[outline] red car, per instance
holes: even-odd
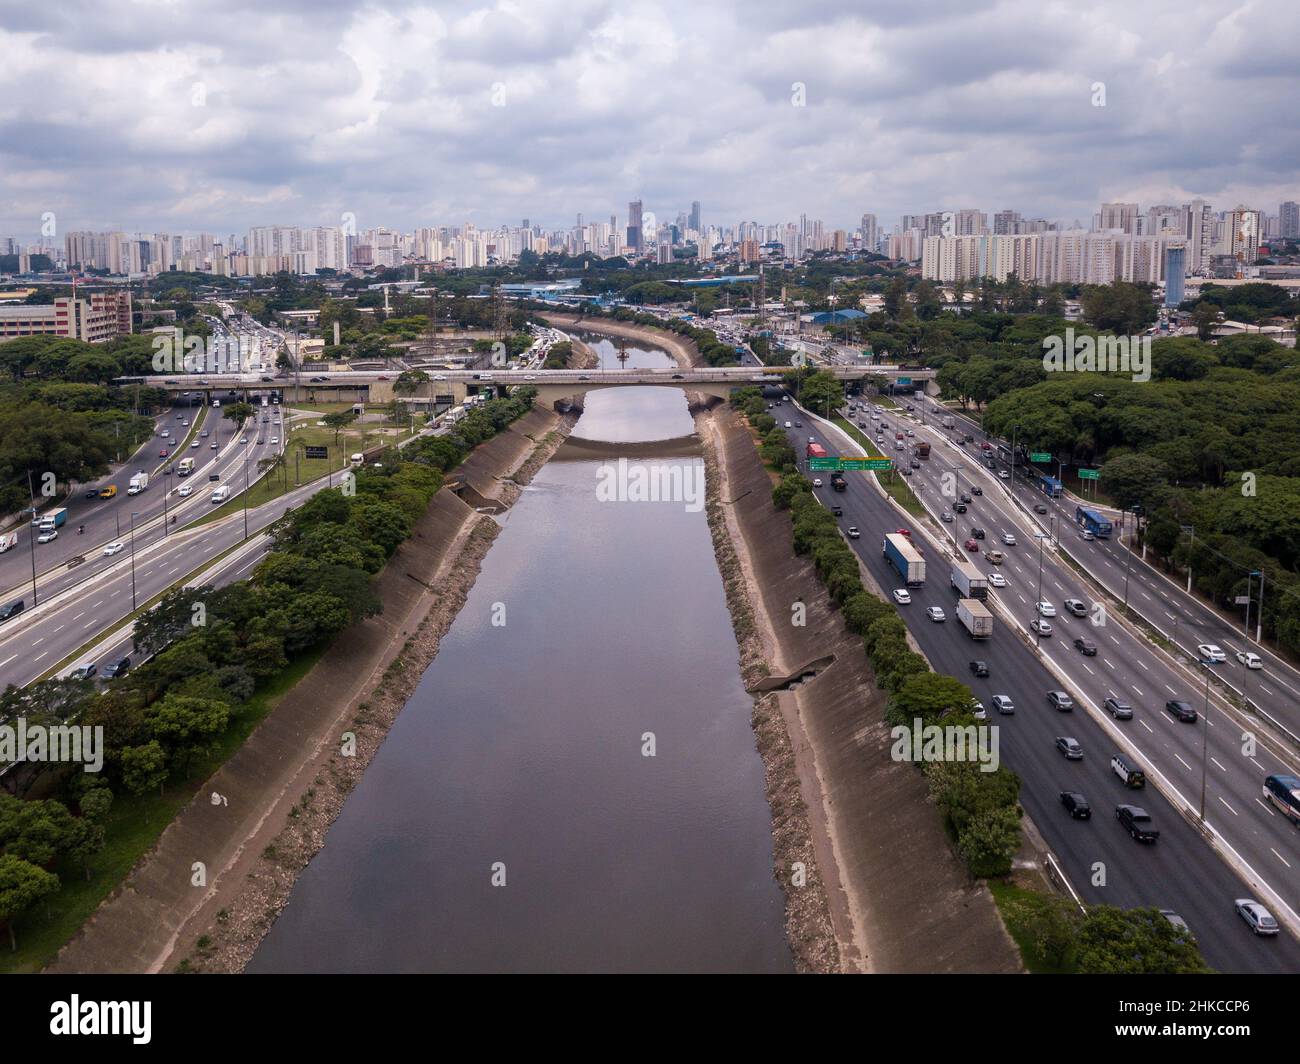
[[[910,538],[910,531],[905,528],[900,528],[896,530],[896,533]]]
[[[977,553],[980,548],[977,540],[973,538],[969,538],[965,543],[965,548],[969,551]]]
[[[165,448],[160,450],[159,455],[160,458],[165,458],[169,456],[169,451]]]

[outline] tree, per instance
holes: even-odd
[[[1197,303],[1193,311],[1193,319],[1196,326],[1198,339],[1205,341],[1211,339],[1221,320],[1220,309],[1214,304],[1203,300]]]
[[[252,405],[241,401],[229,405],[223,408],[223,418],[240,423],[255,415],[255,411]]]
[[[229,722],[230,710],[226,703],[217,700],[178,696],[168,694],[154,708],[150,729],[153,736],[164,748],[169,758],[179,760],[187,773],[194,757],[201,756],[210,749]]]
[[[1086,974],[1201,974],[1209,971],[1194,942],[1185,930],[1174,927],[1156,908],[1125,909],[1102,905],[1089,908],[1078,935],[1078,972]]]
[[[1168,469],[1160,459],[1140,453],[1132,452],[1108,459],[1102,468],[1101,476],[1107,491],[1121,509],[1129,509],[1140,504],[1146,512],[1152,511],[1162,502],[1168,483]]]
[[[1086,285],[1080,295],[1085,320],[1099,330],[1119,334],[1135,334],[1156,320],[1157,312],[1149,287],[1126,282],[1115,282],[1109,285]]]
[[[157,786],[161,797],[167,774],[165,751],[157,740],[152,740],[139,746],[125,748],[121,755],[123,784],[134,794],[141,795]]]
[[[926,723],[932,723],[944,714],[969,708],[974,697],[970,689],[962,682],[950,676],[929,672],[908,677],[893,695],[890,708],[890,718],[911,723],[913,719],[919,717]]]
[[[334,430],[334,445],[338,445],[341,431],[356,420],[357,416],[353,411],[339,411],[326,414],[322,419],[325,425]]]
[[[17,951],[17,942],[14,924],[17,917],[36,902],[57,892],[59,888],[59,881],[56,876],[18,857],[8,854],[0,854],[0,922],[8,924],[12,951]]]

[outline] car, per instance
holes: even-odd
[[[1000,470],[998,474],[999,478],[1003,480],[1010,480],[1010,473],[1006,470]]]
[[[121,552],[124,548],[123,542],[113,542],[103,547],[103,556],[113,556]]]
[[[1116,805],[1115,814],[1117,819],[1134,840],[1153,843],[1159,838],[1159,831],[1153,827],[1152,820],[1145,810],[1139,807],[1125,804]]]
[[[968,492],[962,492],[959,497],[959,501],[966,504],[970,504],[973,500],[971,494]]]
[[[792,422],[788,420],[784,422],[784,427],[788,429],[788,428],[792,428]]]
[[[1127,720],[1133,718],[1133,710],[1131,705],[1125,701],[1114,696],[1110,696],[1103,701],[1103,707],[1115,720]]]
[[[952,508],[955,513],[961,513],[963,514],[967,512],[967,505],[964,503],[959,501],[958,503],[954,504]]]
[[[979,549],[979,542],[973,538],[968,538],[964,544],[965,549],[972,552],[978,553]]]
[[[981,527],[972,527],[971,531],[971,535],[974,539],[981,540],[986,538],[985,530]]]
[[[1085,541],[1092,541],[1095,539],[1095,535],[1090,531],[1086,529],[1081,529],[1079,532],[1079,538]]]
[[[1013,533],[1004,531],[1001,535],[1001,542],[1005,545],[1012,546],[1017,545],[1017,541],[1016,537]]]
[[[97,666],[92,662],[88,663],[84,663],[76,668],[69,674],[69,678],[78,680],[89,679],[97,674]]]
[[[1081,746],[1075,738],[1071,737],[1062,737],[1058,736],[1055,740],[1055,747],[1064,755],[1067,760],[1083,760],[1083,751]]]
[[[815,437],[810,436],[809,438],[808,436],[808,443],[812,444],[816,442]]]
[[[1042,515],[1046,515],[1048,512],[1048,507],[1042,503],[1036,503],[1033,508],[1035,513]]]
[[[86,499],[94,499],[98,497],[99,493],[99,488],[91,488],[84,492],[83,497]]]
[[[935,606],[931,606],[926,609],[926,616],[933,622],[938,623],[946,621],[946,616],[942,608]]]
[[[1196,647],[1203,661],[1211,663],[1225,663],[1227,659],[1225,652],[1219,646],[1212,644],[1201,644]]]
[[[899,528],[895,530],[896,534],[904,536],[910,539],[911,535],[910,530],[903,528]]]
[[[129,670],[131,663],[130,656],[124,656],[119,659],[116,659],[105,664],[102,670],[102,674],[106,679],[117,678],[125,675]]]
[[[813,478],[813,487],[823,487],[821,478]]]
[[[1071,598],[1063,601],[1063,606],[1068,612],[1077,617],[1085,617],[1087,614],[1087,606],[1082,600]]]
[[[971,486],[971,494],[975,496],[983,496],[982,487],[978,485]]]
[[[0,622],[6,621],[16,616],[24,610],[25,606],[25,601],[21,599],[10,602],[0,609]]]
[[[1047,692],[1046,698],[1050,707],[1062,712],[1068,712],[1073,709],[1074,703],[1068,693],[1058,690]]]
[[[1097,645],[1092,641],[1083,637],[1076,637],[1073,641],[1073,646],[1085,656],[1096,656],[1097,652]]]
[[[899,604],[911,604],[910,592],[906,589],[895,589],[892,594],[895,601]]]
[[[850,526],[847,530],[847,536],[852,539],[860,538],[860,530],[855,526]]]
[[[676,380],[681,380],[685,379],[683,374],[676,373],[672,375],[671,379]]]
[[[799,420],[795,420],[794,427],[803,428],[803,423]],[[811,436],[810,438],[810,442],[815,442]]]
[[[202,438],[206,438],[210,435],[209,430],[205,429],[201,431],[200,435]]]
[[[1195,723],[1198,718],[1198,713],[1187,701],[1178,699],[1172,699],[1165,702],[1165,709],[1179,721],[1185,723]]]
[[[42,544],[48,543],[58,538],[59,533],[57,529],[48,529],[41,532],[37,539],[37,543]]]
[[[918,469],[922,466],[920,460],[913,458],[910,463],[910,467],[913,469]]]
[[[1237,661],[1249,669],[1256,670],[1263,668],[1263,662],[1259,655],[1248,651],[1236,651],[1236,657]]]
[[[178,488],[177,491],[178,496],[183,497],[187,497],[193,493],[193,486],[186,484]]]
[[[991,701],[994,707],[1000,714],[1009,715],[1014,714],[1015,709],[1013,702],[1009,696],[1005,695],[993,695]]]
[[[843,517],[843,507],[839,505],[832,505],[831,510],[833,516],[838,517]]]
[[[991,587],[1007,587],[1007,581],[1000,573],[994,572],[987,573],[988,582]]]
[[[159,458],[166,458],[169,454],[169,450],[166,448],[162,448],[158,453]]]
[[[385,381],[389,380],[389,376],[381,374],[376,377],[376,381]],[[262,378],[265,380],[270,378]]]
[[[1159,914],[1178,932],[1184,933],[1188,939],[1194,939],[1189,926],[1183,918],[1175,911],[1168,909],[1160,909]]]
[[[1039,615],[1046,618],[1055,617],[1057,613],[1054,606],[1050,603],[1045,601],[1040,601],[1036,603],[1036,609]]]
[[[1072,818],[1083,820],[1090,819],[1091,815],[1090,805],[1082,793],[1075,791],[1062,791],[1059,796],[1062,804]]]
[[[1234,909],[1257,936],[1276,936],[1279,932],[1279,925],[1267,908],[1257,901],[1247,898],[1234,899]]]
[[[971,705],[971,713],[974,718],[981,721],[986,720],[988,716],[987,711],[982,702],[977,699],[973,699]]]
[[[190,447],[192,449],[197,449],[200,445],[200,441],[194,440],[196,441],[191,442]]]
[[[239,442],[242,444],[246,444],[249,442],[249,438],[246,435],[241,437]]]
[[[986,678],[991,674],[987,662],[980,660],[976,660],[969,663],[969,668],[973,675],[977,677]]]
[[[182,417],[181,422],[182,427],[188,427],[189,423],[188,419]]]
[[[269,382],[273,381],[274,377],[267,375],[262,375],[259,379],[263,382]],[[382,377],[378,379],[386,379],[388,378]]]
[[[954,516],[951,511],[944,510],[940,515],[941,519],[944,523],[952,523],[954,520]]]
[[[1002,551],[995,549],[989,549],[985,551],[985,556],[993,565],[1001,565],[1005,557]]]
[[[328,378],[323,376],[312,376],[309,381],[311,383],[321,383],[327,381]]]
[[[114,497],[118,494],[118,489],[116,485],[109,484],[98,491],[98,497],[102,499],[110,499]]]
[[[907,438],[913,438],[915,435],[914,430],[908,429],[905,434]]]
[[[210,444],[210,449],[214,450],[214,451],[219,449],[219,445],[216,441]]]

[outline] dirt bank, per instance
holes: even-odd
[[[1020,972],[1019,952],[1005,930],[988,890],[970,877],[953,851],[919,771],[889,759],[884,694],[877,688],[859,639],[848,632],[808,561],[793,554],[790,518],[771,505],[771,483],[747,426],[728,405],[696,419],[721,500],[710,508],[716,543],[726,537],[718,552],[748,683],[769,674],[787,674],[806,663],[832,657],[814,679],[791,690],[762,695],[755,701],[754,724],[766,770],[774,826],[775,872],[787,897],[787,933],[801,969],[882,972]],[[808,867],[807,887],[795,886],[789,869],[798,860]],[[807,623],[793,624],[794,606],[802,601]]]
[[[700,354],[693,341],[683,338],[672,332],[595,317],[581,317],[547,312],[542,318],[555,327],[563,329],[579,329],[609,336],[617,336],[649,343],[666,351],[680,366],[696,366],[700,361]]]
[[[297,875],[323,844],[326,832],[428,664],[467,595],[498,526],[444,488],[374,583],[385,612],[345,631],[316,666],[278,704],[231,759],[202,786],[128,878],[66,946],[47,970],[62,972],[150,972],[176,968],[228,972],[242,969],[285,902]],[[536,410],[474,452],[461,469],[490,499],[511,499],[563,438],[571,423],[548,411]],[[203,862],[204,880],[195,886],[194,862]],[[355,749],[344,747],[344,732],[355,735]]]

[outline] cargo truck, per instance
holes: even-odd
[[[957,618],[972,639],[986,639],[991,637],[993,628],[993,620],[992,615],[986,606],[977,599],[963,598],[958,600],[956,611]]]
[[[960,597],[965,599],[986,600],[988,596],[988,582],[986,577],[972,565],[963,561],[955,561],[952,566],[950,574],[950,585],[957,590]]]
[[[18,534],[15,532],[6,533],[0,534],[0,554],[16,547],[18,542]]]
[[[846,491],[847,486],[845,478],[842,472],[836,471],[831,473],[830,482],[833,490],[841,492]]]
[[[177,472],[179,476],[184,477],[191,474],[195,466],[195,459],[187,457],[181,460],[178,464]]]
[[[806,455],[810,458],[822,458],[827,457],[827,451],[822,445],[815,443],[808,443],[806,450]]]
[[[127,494],[131,496],[137,495],[147,489],[149,481],[149,476],[147,472],[142,471],[135,474],[130,478],[127,491]]]
[[[955,427],[955,420],[953,415],[944,415],[942,419],[942,428],[951,429]]]
[[[908,586],[919,586],[925,581],[925,561],[905,536],[894,533],[886,534],[882,547],[882,552],[898,571]]]
[[[46,531],[57,529],[63,526],[66,522],[67,516],[67,512],[66,508],[58,508],[43,515],[39,522],[39,530]]]
[[[924,460],[928,460],[930,456],[931,444],[922,440],[917,446],[917,454],[919,459]]]

